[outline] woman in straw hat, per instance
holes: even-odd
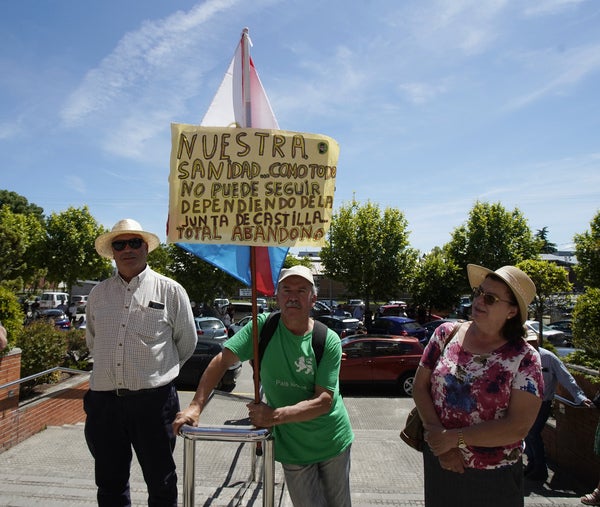
[[[424,468],[425,478],[425,503],[427,507],[454,506],[523,507],[523,440],[536,417],[541,403],[543,381],[539,353],[526,342],[523,324],[527,317],[527,308],[535,296],[535,285],[525,273],[513,266],[505,266],[494,271],[470,263],[467,267],[469,281],[473,290],[472,321],[464,324],[445,324],[437,328],[425,350],[415,378],[413,395],[425,428]]]

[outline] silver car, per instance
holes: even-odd
[[[219,340],[220,341],[228,338],[227,330],[224,324],[220,319],[213,317],[195,317],[195,322],[198,338]]]

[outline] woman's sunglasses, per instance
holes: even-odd
[[[112,242],[112,248],[116,251],[123,251],[128,244],[131,249],[139,249],[144,242],[142,238],[134,238],[126,240],[116,240]]]
[[[484,302],[488,307],[500,301],[505,302],[512,305],[517,305],[514,302],[507,300],[502,299],[495,295],[491,293],[485,292],[479,287],[475,287],[477,288],[473,288],[472,296],[472,300],[480,296],[482,296]]]

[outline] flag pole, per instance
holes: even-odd
[[[260,403],[260,359],[259,354],[258,321],[257,316],[258,312],[257,301],[258,294],[257,289],[256,273],[257,269],[256,264],[256,246],[250,246],[250,269],[251,281],[252,315],[253,360],[254,364],[253,372],[254,392],[254,403]],[[250,80],[249,29],[244,28],[242,34],[242,83],[243,103],[245,116],[244,121],[244,127],[252,127],[251,93]],[[262,456],[262,444],[260,441],[256,443],[256,455]]]

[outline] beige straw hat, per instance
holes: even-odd
[[[468,264],[467,269],[469,282],[472,288],[479,287],[485,278],[490,274],[494,274],[504,281],[510,288],[519,306],[522,324],[528,318],[528,306],[533,300],[536,294],[536,289],[535,285],[528,275],[519,269],[513,266],[504,266],[494,271],[484,267],[473,264]]]
[[[100,235],[95,241],[95,247],[97,252],[103,257],[113,259],[112,242],[118,235],[132,234],[141,236],[148,246],[148,252],[150,252],[159,246],[160,242],[159,238],[154,234],[143,230],[140,223],[132,219],[124,219],[119,221],[115,224],[110,232]]]

